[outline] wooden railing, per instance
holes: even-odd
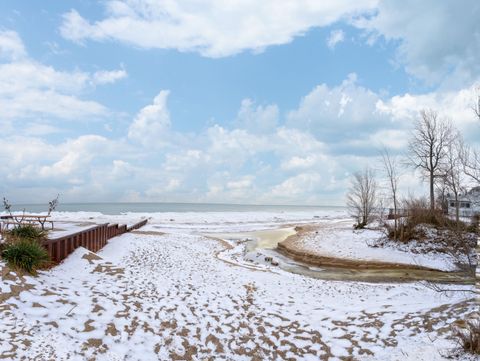
[[[130,231],[141,227],[147,223],[147,219],[128,227],[126,225],[110,224],[103,224],[65,236],[53,239],[48,239],[43,242],[50,258],[54,263],[58,263],[65,259],[69,255],[78,247],[83,247],[93,252],[96,252],[106,245],[107,241],[112,238]]]

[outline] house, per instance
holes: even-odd
[[[480,214],[480,186],[478,186],[473,188],[469,191],[464,194],[459,195],[458,199],[459,207],[459,215],[462,217],[470,217],[475,215]],[[448,215],[456,215],[456,204],[455,197],[451,195],[447,195],[448,209]]]

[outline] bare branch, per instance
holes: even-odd
[[[475,114],[479,121],[480,119],[480,87],[477,88],[477,93],[476,98],[472,107],[472,111],[473,110]]]
[[[377,183],[375,179],[373,171],[366,167],[362,172],[355,173],[352,180],[352,185],[347,195],[347,206],[351,215],[357,220],[356,228],[363,228],[370,222],[377,205]]]
[[[476,182],[480,184],[480,153],[476,150],[474,150],[465,145],[464,144],[461,156],[461,161],[463,168],[464,173]]]
[[[409,160],[412,167],[416,169],[420,169],[429,182],[430,194],[430,206],[433,211],[435,207],[434,186],[436,179],[442,176],[441,170],[444,165],[447,154],[447,150],[450,145],[455,139],[457,133],[449,120],[439,118],[437,112],[431,109],[421,111],[420,116],[415,125],[409,144]]]
[[[400,177],[398,171],[398,163],[396,158],[390,156],[388,151],[385,147],[381,152],[384,170],[386,175],[389,186],[390,193],[390,197],[393,205],[394,231],[393,237],[397,240],[397,231],[398,227],[397,223],[398,207],[398,183]]]

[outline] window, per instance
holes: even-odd
[[[465,208],[470,208],[470,203],[466,202],[468,203],[465,203]]]

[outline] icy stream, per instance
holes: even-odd
[[[319,267],[296,261],[282,254],[276,250],[278,244],[296,233],[294,227],[281,228],[257,231],[225,233],[214,233],[204,234],[207,236],[235,242],[238,248],[237,252],[242,252],[244,260],[256,264],[273,264],[285,271],[318,279],[326,280],[372,282],[416,282],[420,281],[446,283],[467,284],[475,284],[475,279],[466,277],[463,273],[455,272],[446,272],[430,270],[420,270],[412,268],[407,265],[403,268],[381,269],[366,269],[343,267]]]

